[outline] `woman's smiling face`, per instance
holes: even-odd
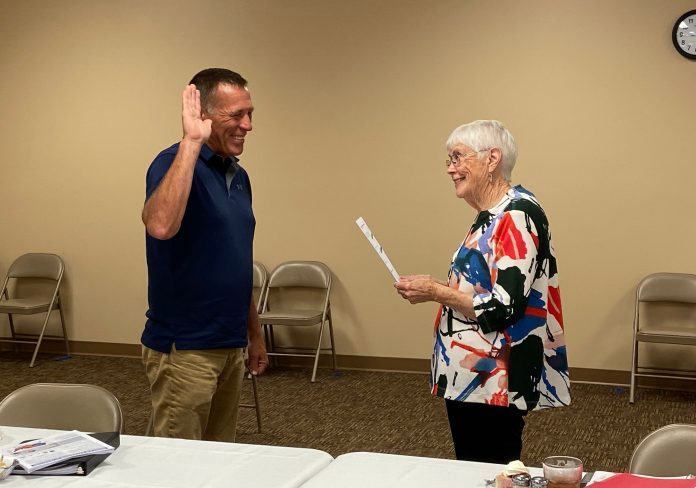
[[[451,178],[454,183],[455,188],[455,192],[458,198],[464,198],[467,202],[471,202],[484,188],[488,177],[488,170],[487,159],[478,156],[484,151],[477,151],[465,145],[461,144],[453,147],[449,157],[450,164],[447,167],[447,173]]]

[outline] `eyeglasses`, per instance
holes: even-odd
[[[472,152],[465,154],[453,153],[455,154],[450,155],[449,159],[445,159],[445,164],[447,168],[453,164],[457,169],[461,163],[469,159],[477,154],[481,152],[485,152],[490,150],[490,148],[485,149],[472,151]]]

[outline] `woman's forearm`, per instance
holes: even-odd
[[[432,285],[433,300],[447,306],[459,312],[470,319],[476,319],[476,315],[474,311],[473,302],[473,296],[434,281],[433,280]]]

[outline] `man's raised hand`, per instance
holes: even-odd
[[[203,119],[201,110],[200,91],[196,89],[195,85],[189,84],[182,93],[182,117],[183,135],[184,139],[198,144],[202,144],[206,142],[210,136],[211,130],[212,120],[208,119]]]

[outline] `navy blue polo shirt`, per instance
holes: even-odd
[[[140,341],[147,347],[165,353],[169,353],[174,343],[177,349],[206,349],[247,346],[247,324],[253,284],[253,243],[255,220],[252,209],[251,185],[246,171],[238,165],[236,158],[226,161],[237,167],[229,187],[225,177],[225,163],[207,145],[203,145],[195,167],[190,194],[180,228],[175,236],[167,240],[159,240],[146,233],[146,250],[148,269],[148,302],[147,321]],[[175,144],[158,155],[148,169],[146,183],[147,199],[154,192],[175,158],[179,144]]]

